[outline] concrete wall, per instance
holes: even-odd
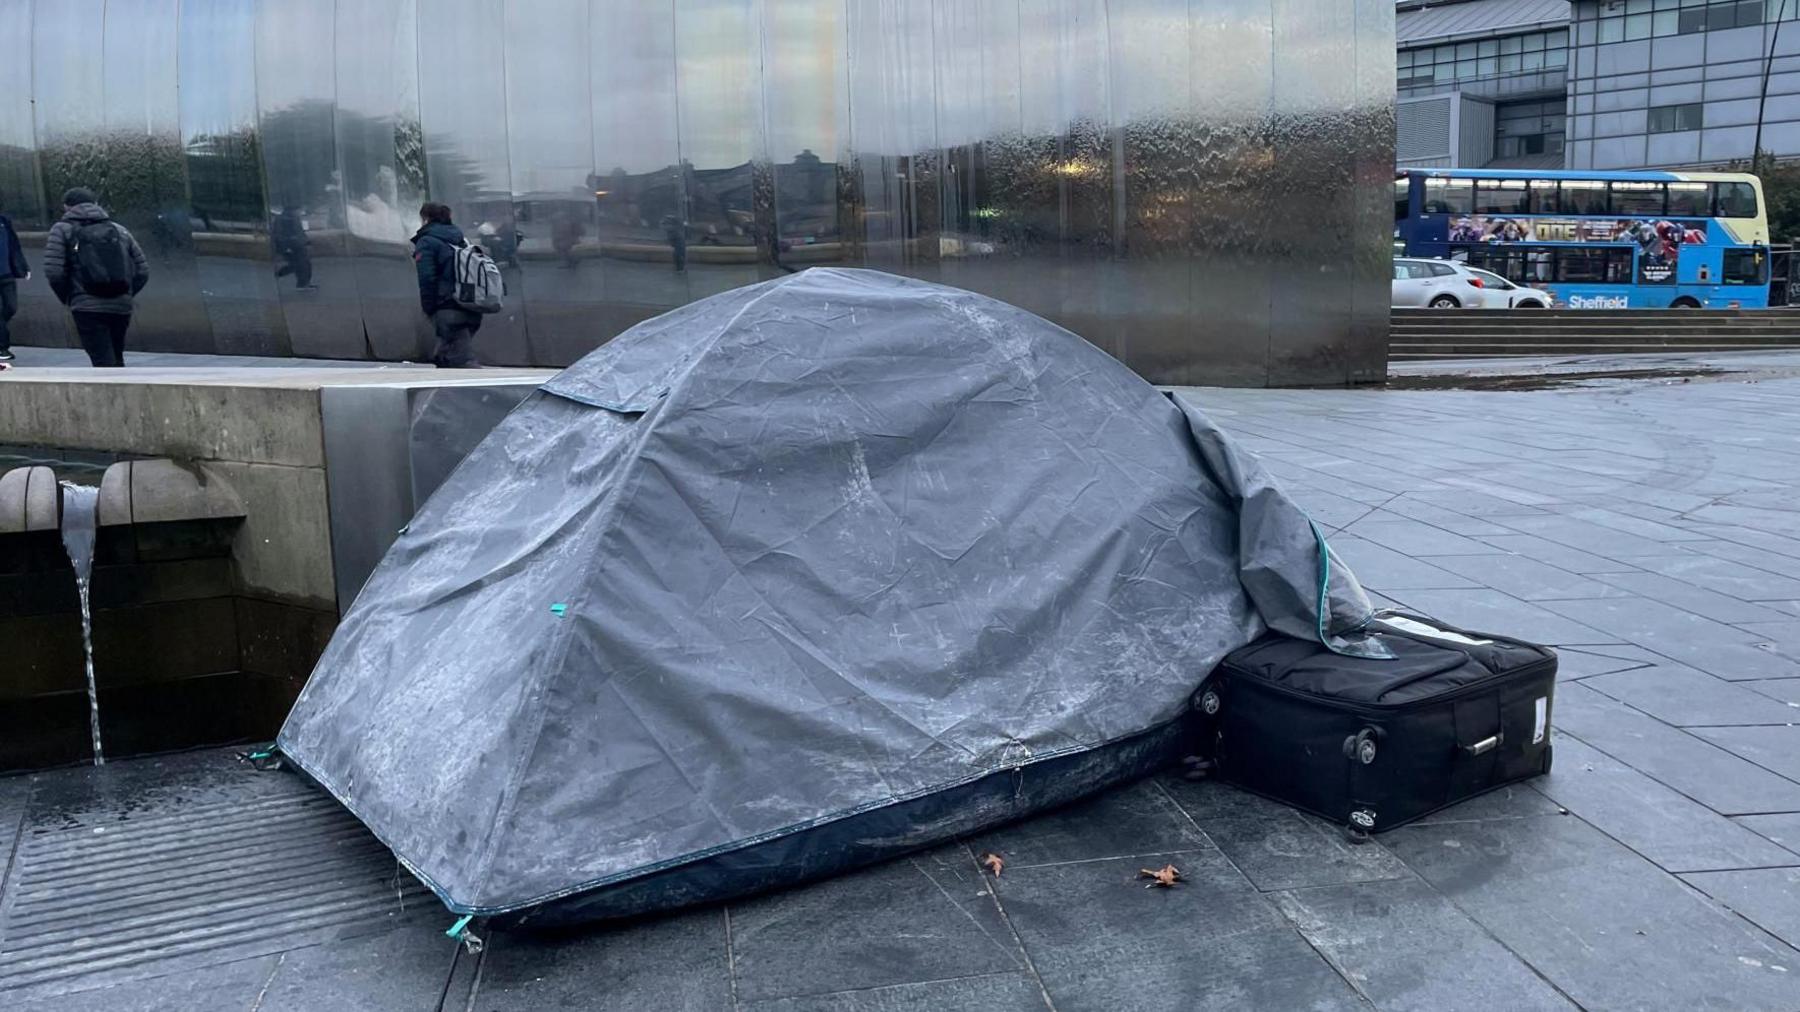
[[[130,372],[19,369],[0,378],[0,448],[89,482],[108,461],[171,457],[176,464],[114,466],[101,486],[94,588],[96,669],[110,735],[125,752],[272,735],[357,589],[414,510],[479,439],[547,374],[493,370],[447,377],[432,370],[161,370]],[[85,746],[86,709],[80,630],[73,579],[58,535],[16,471],[0,486],[0,643],[0,770],[41,762],[78,760]],[[157,483],[187,484],[187,501],[236,504],[219,520],[193,520],[155,507]]]

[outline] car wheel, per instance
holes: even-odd
[[[1524,300],[1517,304],[1514,308],[1529,309],[1541,309],[1545,307],[1538,300]]]
[[[1447,295],[1441,295],[1432,299],[1429,304],[1430,308],[1439,309],[1443,309],[1460,308],[1460,303],[1453,296]]]
[[[1688,297],[1682,297],[1675,300],[1670,304],[1670,308],[1679,309],[1699,309],[1701,305],[1695,300]]]

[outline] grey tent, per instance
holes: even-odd
[[[706,299],[640,324],[548,382],[499,425],[420,511],[351,607],[280,734],[279,748],[365,822],[455,912],[540,922],[620,916],[793,883],[1013,819],[1153,770],[1179,756],[1191,692],[1223,655],[1271,626],[1298,636],[1332,636],[1368,621],[1368,599],[1265,472],[1193,408],[1172,400],[1084,340],[1020,309],[968,292],[865,270],[816,269]]]

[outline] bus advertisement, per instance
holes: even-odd
[[[1763,309],[1770,305],[1771,257],[1759,179],[1739,173],[1434,170],[1400,170],[1395,177],[1395,250],[1409,256],[1460,260],[1523,285],[1548,290],[1560,306],[1578,309],[1699,308]]]

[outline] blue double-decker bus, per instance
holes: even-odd
[[[1653,171],[1613,172],[1429,169],[1398,171],[1395,180],[1395,248],[1407,255],[1462,260],[1526,286],[1550,290],[1558,305],[1578,309],[1675,308],[1765,308],[1770,304],[1771,252],[1760,179],[1744,173]]]

